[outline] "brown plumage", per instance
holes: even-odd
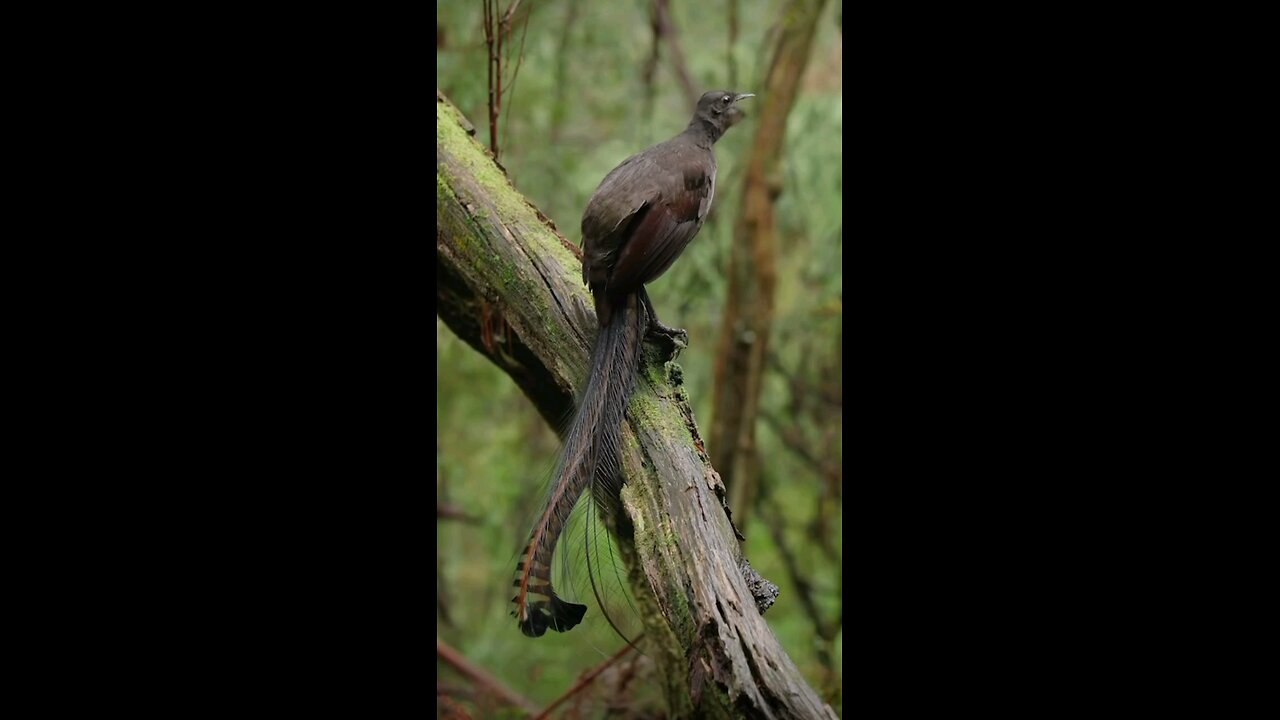
[[[592,291],[599,327],[590,376],[565,439],[550,496],[517,566],[514,614],[526,636],[541,636],[548,628],[564,632],[580,623],[587,606],[560,600],[550,583],[551,557],[567,519],[582,492],[590,485],[596,502],[609,512],[616,506],[621,483],[619,463],[620,429],[639,365],[641,340],[645,332],[674,336],[685,333],[659,324],[643,286],[666,271],[698,232],[710,208],[715,192],[716,162],[711,148],[727,129],[744,117],[736,102],[753,95],[714,90],[703,95],[687,128],[679,135],[628,158],[606,176],[588,202],[582,221],[583,249],[583,279]]]

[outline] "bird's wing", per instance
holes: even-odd
[[[608,174],[589,200],[582,219],[583,279],[594,291],[602,291],[608,285],[621,248],[631,236],[632,231],[649,207],[661,197],[661,191],[653,178],[661,176],[661,171],[654,162],[642,153],[629,158]]]
[[[608,281],[609,294],[616,297],[639,290],[642,285],[652,281],[665,272],[698,232],[709,208],[714,191],[714,170],[695,163],[679,173],[666,175],[667,179],[656,198],[640,207],[627,225],[628,231],[623,239]]]
[[[652,164],[645,162],[638,153],[629,157],[608,173],[591,196],[584,212],[582,224],[582,242],[584,247],[589,240],[601,241],[607,238],[633,214],[640,209],[650,193],[643,192],[644,169]]]

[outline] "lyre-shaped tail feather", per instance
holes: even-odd
[[[517,572],[514,584],[518,594],[511,599],[517,608],[512,614],[516,617],[522,632],[528,637],[541,637],[549,628],[558,632],[566,632],[580,623],[586,612],[586,606],[561,600],[552,589],[550,578],[549,553],[540,542],[540,536],[544,534],[545,526],[541,526],[534,532],[534,537],[523,553],[524,559],[517,566]]]
[[[535,637],[543,635],[548,628],[562,633],[580,624],[587,606],[561,600],[552,588],[551,563],[555,548],[571,511],[581,495],[597,478],[597,474],[617,476],[620,430],[639,364],[641,339],[647,320],[638,294],[632,294],[611,314],[608,323],[600,329],[593,355],[590,375],[575,417],[566,433],[554,487],[517,566],[514,585],[518,593],[512,600],[516,607],[513,613],[525,635]]]
[[[549,628],[558,632],[566,632],[580,623],[584,616],[587,608],[582,604],[571,603],[560,599],[553,594],[548,601],[531,601],[526,604],[527,611],[526,616],[519,624],[524,635],[531,637],[541,637]]]

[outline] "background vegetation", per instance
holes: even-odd
[[[842,44],[837,5],[827,5],[788,125],[777,214],[778,252],[776,314],[758,431],[762,485],[744,516],[745,554],[783,593],[765,618],[810,682],[839,711],[842,684],[841,519],[842,475]],[[693,111],[672,56],[677,45],[696,88],[756,91],[768,68],[771,33],[784,7],[783,0],[631,1],[524,0],[513,15],[499,138],[500,158],[516,186],[575,243],[582,209],[601,178],[625,157],[682,130]],[[512,382],[437,322],[437,495],[448,516],[437,523],[437,637],[539,706],[565,693],[576,677],[623,646],[601,623],[535,640],[522,637],[509,613],[510,577],[560,442]],[[691,345],[680,357],[687,391],[704,431],[710,419],[714,360],[725,292],[724,274],[742,187],[742,169],[755,130],[750,117],[717,144],[718,187],[711,217],[686,254],[649,290],[663,321],[689,330]],[[443,0],[437,10],[437,85],[477,126],[477,137],[488,145],[488,60],[481,0]],[[625,693],[613,692],[621,711],[644,704],[644,683],[633,681]],[[468,682],[445,671],[439,681],[454,697],[466,699]],[[655,7],[667,17],[655,64]],[[480,716],[498,711],[479,699]]]

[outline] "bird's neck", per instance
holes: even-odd
[[[710,149],[713,144],[724,134],[724,130],[705,118],[695,116],[683,133],[690,137],[698,146]]]

